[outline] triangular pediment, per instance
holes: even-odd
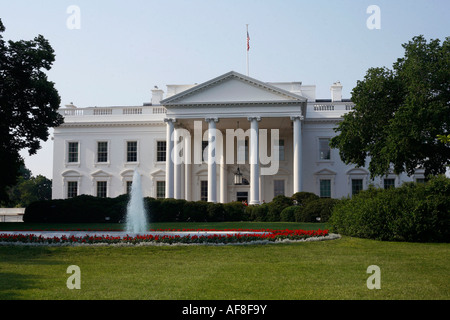
[[[336,175],[336,172],[333,171],[329,169],[325,168],[321,170],[314,173],[316,175],[320,175],[327,176]]]
[[[97,170],[97,171],[91,174],[91,176],[96,178],[105,177],[109,177],[112,175],[102,170]]]
[[[245,103],[249,104],[258,103],[297,103],[306,102],[306,98],[292,93],[252,78],[243,75],[233,71],[201,84],[161,101],[161,104],[167,107],[173,106],[188,105],[226,104],[240,104]]]

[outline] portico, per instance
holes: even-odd
[[[54,149],[52,195],[53,199],[64,199],[86,194],[101,197],[116,197],[128,192],[132,184],[133,172],[137,170],[141,175],[142,189],[145,197],[185,199],[189,201],[205,201],[225,203],[235,201],[246,201],[250,204],[269,202],[277,195],[289,196],[300,191],[310,192],[322,197],[340,198],[352,195],[373,185],[383,187],[413,180],[405,175],[398,176],[393,174],[371,180],[368,167],[358,168],[341,161],[338,150],[330,148],[329,142],[336,134],[335,129],[343,115],[353,111],[354,104],[350,99],[342,99],[342,85],[337,81],[330,87],[331,99],[324,97],[316,98],[316,85],[305,85],[300,82],[263,82],[232,71],[201,84],[168,84],[165,92],[156,86],[152,90],[151,101],[139,106],[78,107],[72,104],[58,109],[65,122],[54,130]],[[418,181],[424,179],[423,172],[418,171],[413,178]]]
[[[197,198],[211,202],[229,202],[248,197],[248,204],[258,204],[265,200],[268,185],[283,182],[283,187],[295,193],[302,190],[302,123],[305,115],[307,98],[235,72],[230,72],[161,101],[166,110],[166,197],[190,200]],[[242,173],[246,183],[236,185],[233,178],[238,168]],[[192,195],[196,190],[200,190],[200,197]],[[280,174],[285,180],[276,180]],[[200,188],[191,188],[194,184]]]

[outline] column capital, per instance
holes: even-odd
[[[250,116],[252,117],[247,117],[247,120],[251,122],[251,121],[255,120],[259,122],[260,120],[261,122],[261,117],[259,116]]]
[[[207,117],[209,118],[205,118],[205,121],[208,123],[212,121],[216,122],[215,123],[219,122],[219,118],[215,117]]]
[[[164,118],[164,122],[168,123],[169,122],[175,123],[176,122],[176,118]]]
[[[304,120],[304,116],[303,115],[299,115],[297,116],[290,116],[290,120],[292,121],[296,121],[294,120],[298,119],[301,121]]]

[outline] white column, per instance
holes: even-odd
[[[295,116],[290,118],[293,122],[293,193],[302,191],[302,139],[301,124],[301,120],[303,120],[303,116]]]
[[[185,138],[185,145],[184,149],[185,155],[184,160],[185,158],[185,200],[190,201],[192,200],[191,195],[191,190],[192,188],[191,183],[192,179],[191,172],[192,155],[191,148],[192,147],[191,142],[191,136]]]
[[[182,166],[180,154],[181,150],[180,137],[179,130],[175,128],[174,135],[174,151],[173,155],[174,169],[174,198],[177,199],[182,199]]]
[[[166,184],[165,188],[166,194],[166,198],[174,198],[174,165],[172,155],[174,147],[173,137],[174,131],[174,122],[177,121],[173,118],[167,118],[163,120],[167,123],[166,130]]]
[[[221,156],[219,177],[220,177],[220,197],[219,201],[222,203],[226,203],[227,201],[227,168],[225,152],[225,145],[226,145],[225,141],[222,141],[222,147],[221,145],[222,151]]]
[[[259,184],[260,180],[259,178],[260,174],[259,169],[259,127],[258,122],[262,119],[259,117],[248,117],[248,122],[249,120],[251,125],[250,130],[250,191],[250,199],[249,204],[260,204],[259,191]]]
[[[212,202],[217,203],[217,169],[216,165],[215,154],[217,154],[216,149],[216,123],[218,122],[218,118],[206,118],[205,120],[208,124],[208,160],[208,202]]]

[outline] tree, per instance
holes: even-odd
[[[9,199],[8,201],[4,201],[0,203],[1,206],[10,207],[26,207],[32,202],[44,200],[51,200],[52,188],[52,181],[41,175],[35,177],[31,175],[31,171],[27,169],[23,164],[19,170],[20,175],[17,180],[17,184],[7,188],[7,192]]]
[[[60,104],[60,97],[52,82],[48,80],[44,70],[50,70],[55,58],[54,51],[47,40],[41,34],[31,41],[12,41],[4,42],[2,34],[5,30],[0,18],[0,168],[2,168],[2,177],[0,181],[0,200],[7,199],[6,188],[15,184],[19,175],[20,166],[24,164],[19,151],[27,148],[30,155],[35,154],[40,147],[41,140],[46,141],[49,134],[48,128],[62,124],[63,118],[57,111]]]
[[[442,43],[438,40],[426,41],[423,36],[417,36],[403,46],[406,55],[393,64],[392,70],[385,68],[369,68],[363,81],[358,81],[356,86],[352,91],[352,100],[355,104],[354,110],[345,115],[335,130],[339,134],[331,139],[330,146],[339,149],[340,158],[347,164],[365,165],[369,157],[369,170],[372,177],[385,175],[391,168],[396,175],[404,172],[411,176],[418,168],[423,168],[426,175],[444,174],[450,161],[450,146],[438,140],[438,135],[448,135],[450,131],[450,36]]]

